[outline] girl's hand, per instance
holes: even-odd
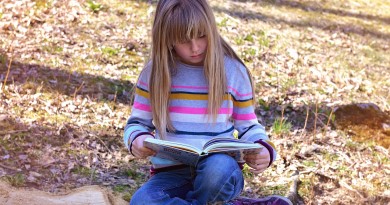
[[[261,173],[262,172],[269,166],[270,160],[270,155],[268,150],[264,148],[259,152],[261,153],[253,154],[249,154],[245,155],[244,159],[248,165],[248,166],[252,168],[251,171],[252,173],[257,174]]]
[[[153,138],[152,136],[148,135],[142,135],[140,136],[139,136],[133,141],[131,149],[134,156],[138,158],[146,158],[146,157],[154,155],[155,153],[154,151],[145,147],[143,141],[147,138]]]

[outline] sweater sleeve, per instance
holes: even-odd
[[[134,103],[132,107],[131,114],[128,120],[124,130],[124,143],[126,147],[131,151],[131,145],[134,140],[139,136],[145,134],[153,136],[152,132],[156,129],[155,128],[152,122],[152,115],[151,111],[148,84],[149,79],[146,71],[144,70],[140,75],[135,88],[135,94]]]
[[[265,131],[265,128],[258,122],[253,103],[252,85],[251,84],[249,75],[246,69],[242,64],[236,63],[236,68],[234,72],[235,74],[232,83],[229,88],[229,92],[231,93],[233,102],[233,114],[234,126],[238,133],[238,138],[241,139],[258,143],[262,144],[270,153],[271,160],[270,165],[276,159],[277,153],[274,144],[270,140]]]

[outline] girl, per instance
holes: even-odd
[[[206,0],[160,0],[157,6],[152,31],[152,45],[151,60],[140,74],[136,87],[136,93],[132,113],[125,128],[124,141],[126,146],[134,157],[145,158],[150,156],[152,177],[133,195],[130,204],[138,205],[187,204],[202,205],[219,201],[229,204],[258,204],[278,201],[282,204],[290,204],[282,197],[274,196],[263,199],[253,200],[235,199],[241,193],[244,183],[243,175],[241,170],[242,166],[229,156],[222,154],[214,154],[200,161],[196,167],[191,167],[174,161],[153,157],[154,153],[142,145],[145,139],[151,137],[190,144],[200,147],[207,141],[214,137],[229,136],[233,138],[233,132],[237,129],[239,139],[260,143],[266,148],[256,154],[246,155],[245,161],[254,173],[261,173],[275,160],[276,152],[273,145],[269,140],[263,127],[258,122],[254,113],[253,100],[254,93],[250,74],[248,70],[232,49],[221,37],[218,32],[213,14]]]

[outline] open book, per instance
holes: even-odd
[[[245,154],[252,153],[259,153],[263,147],[261,144],[241,140],[233,138],[216,138],[212,139],[205,144],[202,149],[187,144],[163,140],[156,139],[152,138],[148,138],[144,140],[144,145],[148,148],[154,150],[157,154],[154,156],[161,158],[176,161],[189,165],[196,166],[200,159],[210,154],[217,153],[223,153],[231,156],[239,162],[244,162],[243,158]]]

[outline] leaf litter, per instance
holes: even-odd
[[[148,162],[132,158],[123,146],[122,139],[124,125],[130,113],[132,87],[147,58],[150,47],[150,21],[156,1],[95,1],[101,6],[91,8],[87,1],[61,0],[19,1],[3,0],[0,9],[0,77],[1,81],[0,120],[0,177],[12,185],[18,187],[30,187],[53,193],[59,193],[87,185],[98,185],[106,187],[128,201],[132,194],[148,177]],[[222,35],[229,41],[251,70],[254,76],[258,101],[256,108],[259,120],[266,126],[279,151],[279,158],[272,167],[260,176],[251,176],[248,172],[243,195],[253,197],[275,194],[288,195],[298,204],[384,204],[390,199],[390,183],[387,177],[390,173],[389,148],[371,140],[360,142],[355,141],[354,132],[338,129],[332,113],[337,106],[358,102],[372,102],[389,115],[390,75],[389,69],[390,61],[388,54],[389,16],[375,9],[390,7],[385,3],[370,7],[367,2],[358,2],[345,1],[341,8],[333,1],[326,1],[319,5],[309,1],[211,1]],[[278,134],[271,127],[279,118],[291,123],[290,132]]]

